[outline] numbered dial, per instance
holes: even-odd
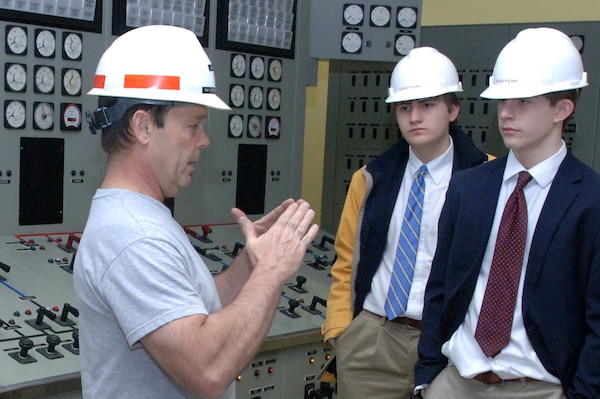
[[[63,32],[63,58],[71,60],[81,60],[82,56],[82,52],[83,46],[82,37],[80,34],[71,32]]]
[[[280,136],[280,126],[281,122],[279,117],[273,117],[275,116],[271,117],[267,117],[266,133],[266,138],[274,139],[278,139]]]
[[[251,57],[251,62],[250,66],[251,76],[254,79],[262,79],[264,76],[265,68],[264,59],[261,57],[253,57],[252,59]]]
[[[26,89],[27,78],[26,71],[26,65],[22,64],[14,64],[7,63],[5,66],[5,90],[15,92],[24,92]]]
[[[64,104],[63,109],[61,123],[61,129],[66,130],[76,130],[80,128],[82,119],[82,115],[81,106],[76,104]]]
[[[23,55],[27,55],[27,29],[26,27],[7,25],[5,33],[6,33],[5,51],[8,54]]]
[[[396,35],[395,46],[394,50],[396,55],[405,55],[409,53],[411,49],[415,48],[415,40],[413,36],[409,35]]]
[[[282,64],[281,60],[277,59],[272,59],[269,61],[268,72],[269,76],[269,80],[274,81],[280,81],[282,76]]]
[[[238,84],[237,84],[230,86],[230,106],[237,108],[239,108],[243,106],[244,102],[245,91],[243,86]]]
[[[49,130],[53,128],[54,122],[54,109],[53,104],[45,102],[34,102],[33,119],[34,123],[33,125],[34,129],[43,130]]]
[[[341,48],[343,53],[357,54],[361,53],[362,47],[362,33],[358,32],[344,32],[342,35]]]
[[[262,87],[254,86],[250,87],[249,98],[249,100],[250,108],[257,109],[261,108],[263,103],[263,91]]]
[[[343,24],[351,26],[358,26],[363,24],[364,18],[364,10],[362,5],[353,4],[345,5],[343,13]]]
[[[54,67],[48,66],[35,66],[34,70],[35,80],[34,92],[38,93],[49,94],[54,92],[55,75],[54,71]]]
[[[371,6],[370,19],[370,25],[377,27],[386,27],[390,25],[391,15],[390,8],[386,6]]]
[[[242,136],[243,132],[244,123],[243,118],[241,115],[235,114],[234,115],[230,115],[229,120],[229,134],[228,132],[229,137],[238,138]]]
[[[246,65],[246,60],[244,55],[242,54],[234,54],[232,55],[231,64],[231,76],[236,77],[242,77],[245,75]]]
[[[280,109],[281,101],[281,93],[279,89],[277,88],[270,88],[269,90],[268,88],[267,103],[267,108],[271,110],[278,110]]]
[[[37,29],[35,35],[35,55],[38,57],[50,58],[54,58],[55,51],[56,45],[55,33],[53,31],[44,29]]]
[[[402,28],[412,28],[416,26],[417,20],[417,12],[415,8],[409,7],[399,7],[397,13],[396,26]]]
[[[77,96],[81,94],[82,82],[82,78],[80,69],[64,68],[62,71],[62,94],[64,95]]]
[[[7,100],[4,102],[5,114],[4,127],[6,128],[21,129],[25,127],[26,115],[26,106],[24,101],[16,100]]]
[[[257,115],[251,115],[249,118],[248,125],[248,129],[247,131],[248,137],[254,138],[258,138],[261,137],[262,125],[262,117]]]

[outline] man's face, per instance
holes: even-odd
[[[534,155],[541,152],[554,152],[557,139],[560,139],[560,124],[557,118],[557,106],[551,106],[549,99],[542,95],[528,98],[500,100],[498,104],[498,124],[505,146],[513,151],[518,155]]]
[[[184,187],[190,184],[195,165],[200,157],[200,150],[208,146],[210,141],[204,128],[208,113],[207,107],[198,105],[180,105],[169,109],[165,118],[163,128],[153,127],[155,131],[152,139],[150,153],[153,159],[148,163],[152,165],[154,174],[165,197],[173,197]]]
[[[447,146],[447,139],[449,128],[449,123],[453,121],[457,118],[460,108],[454,105],[449,108],[445,102],[443,96],[415,100],[397,103],[396,108],[396,117],[398,125],[405,140],[415,149],[440,146]]]

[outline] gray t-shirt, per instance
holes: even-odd
[[[191,244],[182,228],[173,218],[168,208],[151,197],[120,189],[99,189],[94,196],[88,220],[78,249],[74,267],[74,281],[79,310],[81,366],[82,387],[85,398],[186,398],[191,397],[180,389],[158,366],[140,344],[139,340],[156,329],[176,319],[195,314],[210,314],[222,308],[211,273]],[[234,398],[234,383],[222,398]]]

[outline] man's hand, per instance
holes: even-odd
[[[298,269],[302,261],[307,248],[312,242],[318,232],[318,226],[312,223],[315,213],[307,202],[303,200],[294,201],[290,199],[285,201],[278,207],[254,223],[250,221],[244,212],[236,208],[231,211],[241,228],[246,240],[245,248],[254,269],[266,268],[268,273],[279,273],[282,283],[290,278]]]

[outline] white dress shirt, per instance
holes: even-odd
[[[490,270],[500,222],[505,205],[515,188],[519,172],[526,170],[511,152],[509,153],[497,204],[494,221],[473,296],[464,321],[450,339],[442,348],[442,352],[456,367],[462,377],[471,378],[480,373],[492,370],[503,379],[527,377],[559,384],[559,380],[544,368],[534,350],[525,331],[522,312],[522,291],[532,239],[540,214],[554,178],[567,153],[566,146],[563,141],[561,149],[551,157],[528,170],[533,178],[524,190],[528,213],[528,224],[525,251],[509,344],[495,358],[488,358],[481,349],[474,336]]]
[[[453,159],[454,155],[452,139],[450,137],[450,145],[446,152],[427,164],[428,173],[424,175],[426,189],[425,190],[423,207],[414,274],[409,295],[406,312],[402,316],[418,320],[422,320],[424,293],[437,243],[439,217],[442,209],[452,172]],[[382,316],[386,315],[384,307],[390,283],[398,241],[412,183],[422,163],[409,148],[409,157],[389,226],[386,245],[381,262],[371,284],[371,289],[364,302],[363,308],[371,312]]]

